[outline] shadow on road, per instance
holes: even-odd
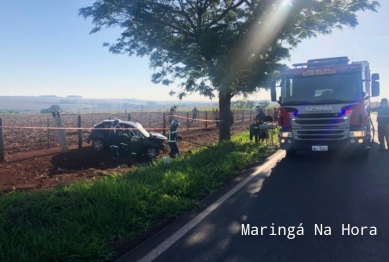
[[[328,153],[323,154],[301,153],[292,158],[282,158],[268,175],[259,175],[241,190],[229,199],[171,249],[161,255],[156,261],[386,261],[389,256],[389,225],[388,221],[389,215],[389,175],[388,168],[389,154],[376,152],[377,144],[375,144],[367,160],[356,159],[341,153],[332,154]],[[242,235],[242,224],[259,227],[266,226],[262,235]],[[347,235],[348,230],[342,232],[342,224],[359,227],[367,226],[369,230],[364,230],[364,235]],[[315,235],[315,224],[330,227],[331,235]],[[304,235],[295,235],[300,224],[304,229]],[[377,227],[377,235],[369,235],[371,226]],[[285,227],[286,233],[282,230],[278,232],[279,227]],[[273,226],[276,235],[271,235]]]

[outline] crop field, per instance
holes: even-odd
[[[5,149],[5,154],[11,154],[21,152],[25,152],[47,148],[58,147],[57,136],[52,116],[49,114],[36,114],[34,115],[8,115],[0,116],[3,121],[3,133]],[[190,130],[215,127],[214,116],[213,111],[199,111],[198,120],[193,122],[191,114],[187,112],[180,112],[176,113],[176,117],[181,121],[179,132],[185,132]],[[142,124],[145,129],[163,133],[163,112],[129,112],[132,121],[136,121]],[[91,128],[96,124],[106,119],[112,119],[116,117],[122,120],[128,120],[128,114],[122,113],[113,114],[105,113],[100,113],[96,114],[81,114],[82,124],[82,138],[85,143]],[[77,130],[71,128],[77,128],[78,120],[78,114],[62,114],[63,127],[68,129],[66,129],[67,140],[69,145],[78,145]],[[236,123],[250,120],[256,115],[253,111],[234,112],[234,122]],[[168,128],[171,117],[166,113],[165,119],[167,128]]]

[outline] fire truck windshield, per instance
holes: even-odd
[[[353,72],[354,73],[347,73],[331,75],[311,76],[297,76],[289,75],[284,77],[281,85],[282,93],[282,104],[320,104],[339,103],[354,102],[362,99],[363,86],[361,74]]]

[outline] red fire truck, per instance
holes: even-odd
[[[379,81],[379,74],[370,74],[368,62],[355,62],[349,63],[348,57],[337,57],[333,58],[317,59],[310,60],[306,63],[293,64],[294,68],[283,71],[280,87],[281,91],[278,101],[280,105],[278,123],[280,127],[279,139],[280,147],[286,151],[287,155],[293,155],[298,151],[319,151],[342,150],[352,152],[364,158],[368,156],[373,137],[369,112],[370,98],[378,96],[380,91]],[[276,101],[276,87],[274,83],[271,89],[272,101]]]

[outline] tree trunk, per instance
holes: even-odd
[[[224,140],[230,140],[231,136],[230,134],[231,116],[230,108],[231,100],[231,95],[232,94],[228,93],[219,92],[219,107],[220,117],[221,123],[220,121],[219,136],[219,140],[220,142]]]

